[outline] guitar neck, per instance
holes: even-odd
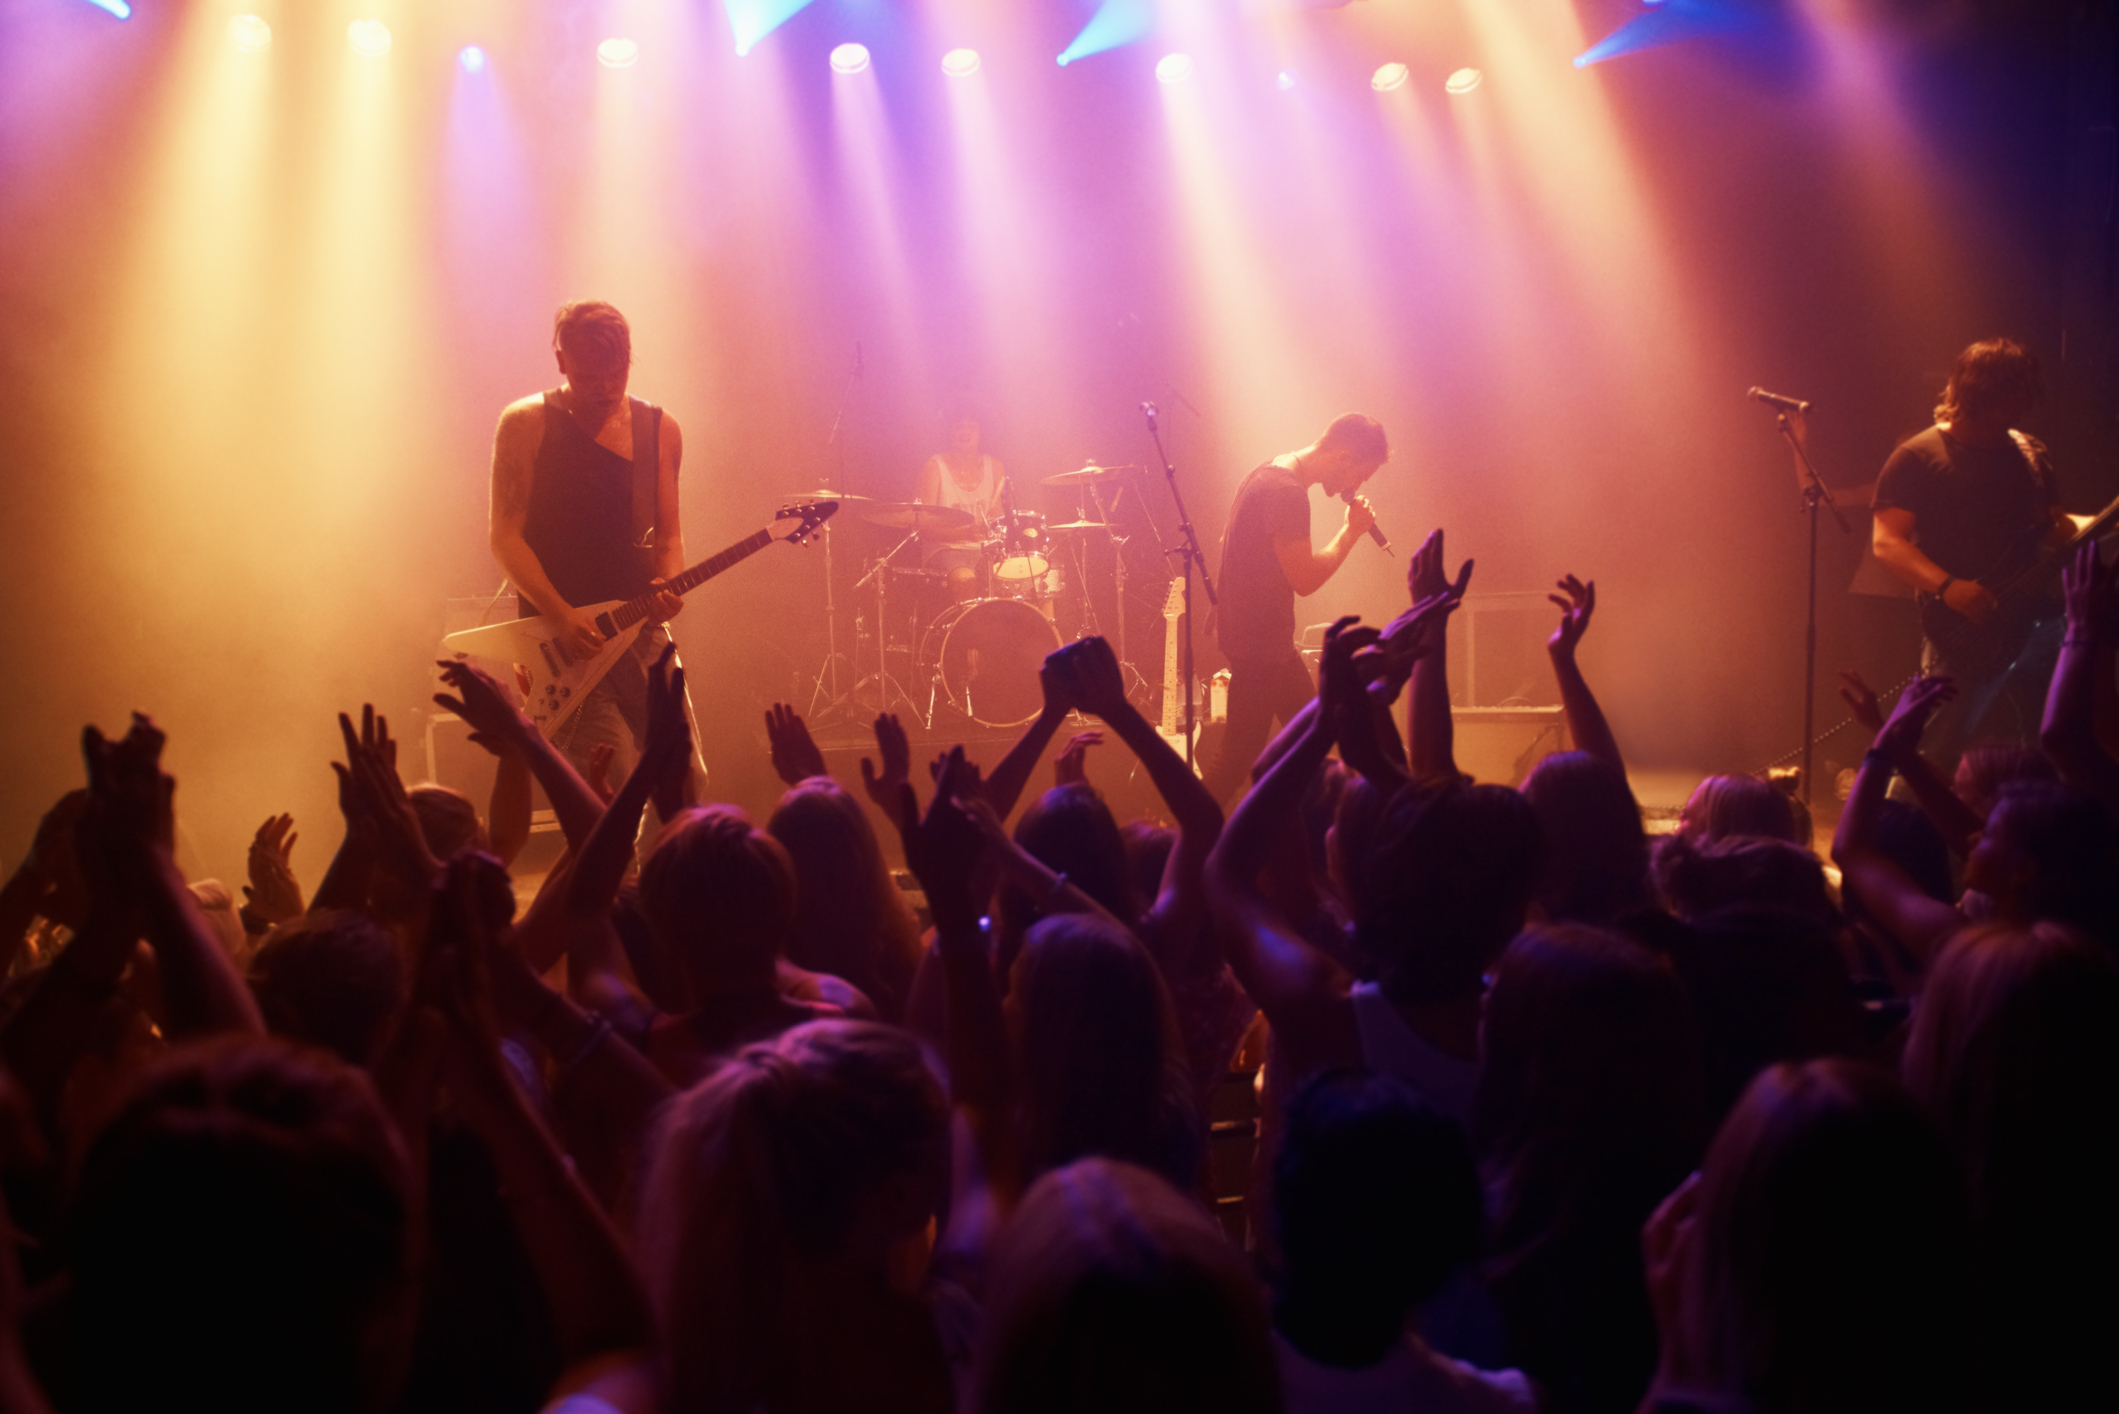
[[[774,542],[769,529],[761,531],[684,570],[666,582],[666,591],[682,596]],[[649,617],[655,605],[656,594],[652,591],[627,602],[612,614],[614,625],[621,631]]]
[[[2119,498],[2115,498],[2087,524],[2061,544],[2047,549],[2041,553],[2021,572],[1995,591],[1997,600],[2009,599],[2034,587],[2064,564],[2082,544],[2100,537],[2111,530],[2115,522],[2119,522]]]

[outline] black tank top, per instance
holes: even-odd
[[[649,589],[650,551],[640,547],[633,532],[634,463],[600,444],[547,392],[542,440],[536,457],[523,535],[555,589],[574,607],[637,597]],[[537,612],[525,598],[520,605],[524,617]]]

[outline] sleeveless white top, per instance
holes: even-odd
[[[988,510],[996,491],[995,463],[991,455],[982,455],[980,462],[980,477],[968,490],[960,484],[945,458],[939,456],[939,492],[941,505],[968,510],[984,524],[988,519]]]

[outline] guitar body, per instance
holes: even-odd
[[[444,650],[455,658],[483,658],[510,665],[528,678],[523,709],[547,740],[569,720],[618,659],[631,649],[646,625],[637,623],[608,637],[594,657],[584,659],[563,648],[559,627],[540,615],[457,632],[443,639]],[[584,607],[603,625],[625,600]],[[511,680],[509,672],[496,674],[504,681]]]
[[[547,740],[570,719],[623,653],[630,651],[655,609],[657,593],[651,592],[629,601],[611,601],[582,607],[605,637],[594,656],[584,658],[564,647],[557,627],[540,615],[457,632],[444,637],[443,648],[456,659],[483,658],[512,666],[513,671],[496,674],[505,682],[519,674],[527,674],[524,710]],[[764,529],[668,579],[663,589],[681,596],[778,540],[806,544],[838,509],[837,500],[803,500],[783,506]]]
[[[1930,594],[1918,595],[1922,630],[1953,672],[1981,675],[2004,668],[2020,654],[2036,627],[2064,611],[2057,592],[2061,569],[2083,543],[2104,537],[2119,521],[2119,499],[2115,499],[2085,526],[2058,546],[2044,544],[2051,527],[2041,524],[2024,530],[1979,581],[1997,598],[1997,608],[1985,623],[1975,623]]]

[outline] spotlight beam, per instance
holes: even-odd
[[[1666,45],[1727,34],[1753,27],[1760,23],[1759,17],[1734,0],[1668,0],[1623,24],[1574,59],[1574,67],[1585,68],[1596,63]]]

